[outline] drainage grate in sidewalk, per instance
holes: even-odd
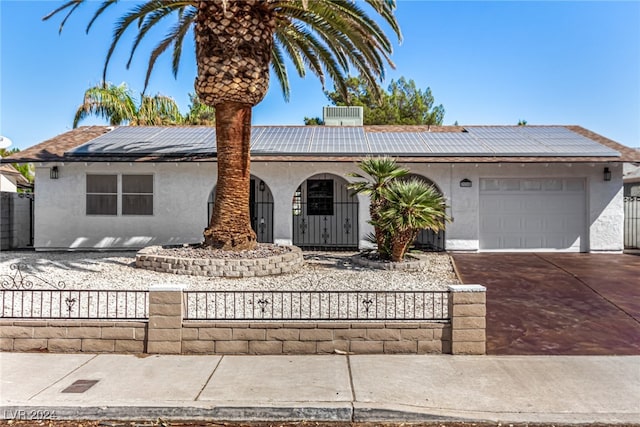
[[[100,380],[77,380],[72,384],[68,387],[63,390],[62,389],[62,393],[84,393],[97,383]]]

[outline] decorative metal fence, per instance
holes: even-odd
[[[233,291],[186,291],[185,296],[185,320],[264,320],[287,321],[364,321],[379,320],[392,321],[409,320],[432,321],[449,321],[448,304],[448,291],[382,291],[378,292],[338,291],[269,291],[261,292]]]
[[[0,318],[43,319],[91,319],[144,320],[148,318],[148,291],[91,290],[3,289],[0,292],[0,299],[2,303]]]
[[[624,196],[624,215],[625,219],[624,228],[624,247],[628,249],[640,248],[640,196]]]

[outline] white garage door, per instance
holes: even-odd
[[[552,179],[480,179],[480,226],[480,250],[560,250],[579,251],[586,232],[585,183],[584,179],[568,178],[556,178]]]

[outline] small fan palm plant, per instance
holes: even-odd
[[[370,196],[370,214],[371,222],[374,227],[375,240],[377,245],[378,252],[381,259],[389,259],[391,256],[391,237],[388,231],[377,225],[380,219],[380,212],[383,210],[387,203],[384,193],[389,184],[396,179],[404,177],[409,173],[409,170],[398,166],[395,160],[389,157],[373,157],[362,160],[357,166],[364,172],[364,175],[357,173],[349,173],[348,176],[361,180],[349,185],[349,189],[353,190],[357,194],[364,194]]]
[[[410,246],[415,240],[419,232],[424,229],[430,229],[437,232],[444,228],[446,223],[450,220],[446,213],[447,206],[444,197],[433,187],[418,179],[392,180],[382,191],[385,202],[379,213],[379,218],[372,222],[380,228],[390,233],[391,258],[392,262],[401,262]]]

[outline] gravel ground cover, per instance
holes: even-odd
[[[146,318],[148,306],[145,293],[121,292],[126,291],[146,291],[153,284],[184,284],[186,291],[199,291],[186,295],[186,315],[192,319],[354,319],[359,318],[398,319],[443,318],[446,313],[446,299],[440,294],[432,294],[427,291],[444,291],[448,285],[458,283],[448,254],[428,253],[418,255],[425,264],[423,270],[410,272],[381,270],[351,264],[352,253],[338,252],[305,252],[305,265],[293,273],[267,277],[237,278],[202,277],[156,272],[135,267],[135,252],[36,252],[16,251],[0,253],[0,284],[3,288],[22,290],[1,297],[4,301],[0,317],[47,318]],[[393,295],[373,291],[395,291]],[[218,291],[216,294],[200,291]],[[64,290],[51,292],[55,288]]]
[[[325,291],[422,290],[446,290],[448,285],[459,283],[453,269],[450,257],[444,253],[426,253],[419,256],[425,260],[426,267],[421,271],[411,272],[378,270],[354,265],[349,261],[354,252],[305,252],[306,265],[292,274],[255,278],[225,278],[186,276],[156,272],[135,268],[135,251],[117,252],[54,252],[4,251],[0,254],[0,283],[12,283],[11,278],[17,274],[10,266],[20,263],[22,275],[33,283],[33,289],[53,289],[49,284],[65,283],[65,289],[108,290],[146,290],[153,284],[176,284],[185,285],[187,290],[256,291]]]

